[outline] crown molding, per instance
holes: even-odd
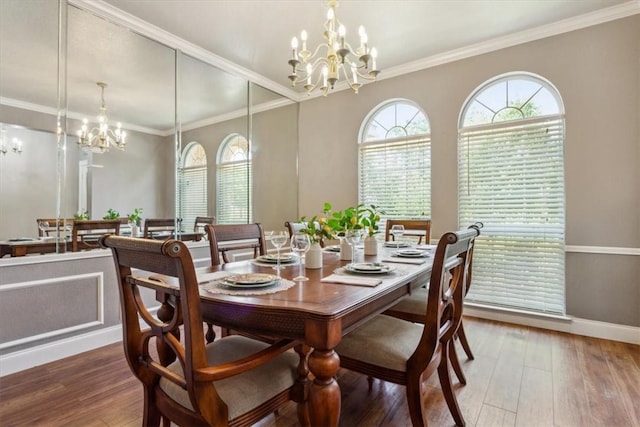
[[[628,2],[602,9],[582,15],[548,24],[542,26],[496,38],[439,54],[434,55],[398,66],[383,70],[378,78],[378,81],[391,78],[433,67],[506,48],[549,37],[585,28],[630,16],[640,13],[640,0],[634,0]]]

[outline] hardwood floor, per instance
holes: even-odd
[[[457,388],[457,396],[468,426],[640,426],[640,346],[590,338],[471,318],[465,318],[465,328],[476,359],[471,362],[462,357],[468,384]],[[0,378],[0,426],[141,426],[141,387],[131,374],[124,358],[121,345],[117,343],[59,361]],[[368,392],[366,377],[342,369],[338,379],[342,392],[341,426],[410,426],[410,421],[403,387],[375,380],[372,392]],[[453,422],[440,391],[437,376],[426,381],[426,404],[428,408],[428,420],[431,426],[452,426]],[[257,425],[262,427],[298,425],[294,403],[277,414],[264,419]]]

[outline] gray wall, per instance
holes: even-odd
[[[299,210],[304,216],[318,213],[324,201],[330,201],[338,210],[357,202],[357,139],[360,126],[366,115],[380,103],[391,98],[407,98],[419,104],[429,117],[432,130],[432,217],[435,237],[457,227],[457,122],[463,104],[473,91],[489,79],[507,72],[524,71],[535,73],[547,79],[557,87],[563,99],[566,111],[565,163],[566,167],[566,245],[640,248],[640,14],[627,18],[477,56],[364,86],[358,95],[345,91],[301,103],[299,115],[300,185]],[[583,318],[640,327],[640,263],[637,256],[568,253],[566,269],[567,285],[567,314]]]

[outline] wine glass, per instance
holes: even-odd
[[[295,232],[291,238],[291,242],[290,246],[292,251],[297,254],[300,260],[300,274],[292,280],[297,281],[305,281],[309,279],[304,276],[302,272],[304,267],[304,257],[306,253],[309,249],[311,244],[309,236],[305,233],[299,232]]]
[[[277,251],[277,260],[276,265],[277,277],[280,278],[280,249],[284,246],[287,241],[288,237],[286,232],[279,230],[281,231],[275,231],[271,237],[271,242]]]
[[[356,246],[359,242],[361,237],[361,230],[359,229],[354,229],[350,230],[345,231],[345,237],[347,241],[347,243],[351,246],[352,250],[352,264],[354,264],[356,259],[355,253],[356,251]]]
[[[392,226],[390,231],[394,238],[394,241],[396,241],[396,247],[399,248],[400,244],[399,238],[401,238],[404,233],[404,226],[400,224],[396,224]]]
[[[38,223],[38,227],[40,231],[40,236],[42,237],[46,237],[50,234],[48,234],[50,225],[49,224],[47,221],[39,221]]]

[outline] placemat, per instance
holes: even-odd
[[[229,287],[216,280],[209,282],[199,285],[206,291],[213,294],[220,294],[241,296],[252,295],[261,295],[270,294],[286,290],[296,285],[295,282],[282,278],[279,282],[271,286],[259,288],[253,288],[241,289]]]

